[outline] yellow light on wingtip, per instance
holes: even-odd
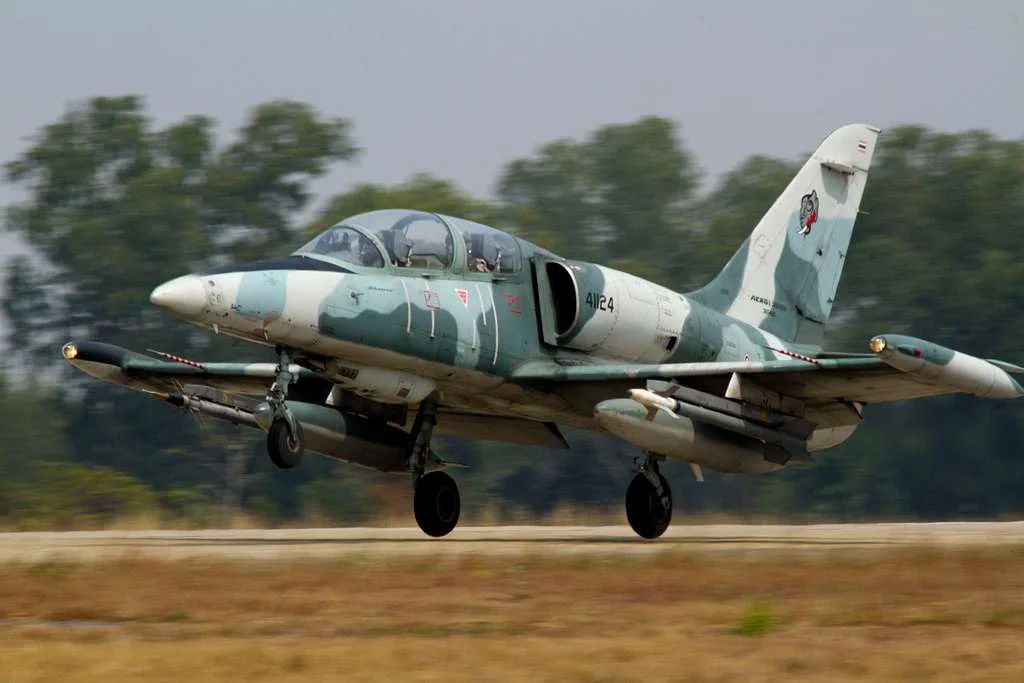
[[[70,361],[75,359],[78,354],[78,350],[76,345],[72,343],[69,343],[63,346],[62,352],[65,359]]]
[[[877,354],[883,352],[887,347],[887,343],[885,338],[881,336],[878,336],[871,339],[869,343],[869,347],[871,351]]]

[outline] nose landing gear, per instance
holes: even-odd
[[[290,358],[286,350],[278,349],[279,362],[276,377],[268,392],[266,400],[272,411],[273,419],[267,435],[267,449],[269,458],[274,465],[282,469],[290,469],[300,464],[304,451],[304,437],[301,425],[288,407],[286,401],[288,387],[295,380],[290,371]]]
[[[300,463],[304,452],[304,438],[301,423],[295,422],[294,432],[285,419],[276,419],[271,425],[267,435],[267,449],[269,458],[274,465],[281,469],[292,469]]]

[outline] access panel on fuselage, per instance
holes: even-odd
[[[431,329],[432,343],[439,344],[445,353],[454,352],[454,361],[433,356],[458,367],[494,374],[504,374],[513,366],[526,358],[529,348],[535,345],[536,328],[528,315],[531,303],[523,296],[528,294],[523,285],[514,280],[480,276],[462,280],[434,280],[427,282],[423,291],[424,300],[429,302],[422,316],[429,312],[431,318],[414,325],[414,333],[423,328]]]
[[[430,359],[465,368],[474,368],[491,364],[496,350],[496,335],[490,298],[484,283],[470,283],[460,280],[424,279],[407,279],[413,303],[413,333],[421,345],[425,339],[431,348]]]

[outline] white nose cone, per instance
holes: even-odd
[[[165,310],[185,318],[191,318],[198,317],[203,311],[206,305],[206,293],[201,280],[197,276],[187,275],[169,281],[155,288],[151,294],[150,299],[151,303]]]

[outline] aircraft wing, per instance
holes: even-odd
[[[276,374],[276,363],[202,363],[178,357],[168,353],[154,352],[159,358],[145,355],[113,345],[94,341],[84,341],[67,344],[63,351],[65,357],[72,365],[92,376],[137,390],[162,395],[180,391],[184,385],[201,385],[234,394],[260,396],[265,395]],[[312,370],[293,364],[289,369],[300,384],[312,382],[325,382]]]
[[[277,368],[275,363],[199,362],[160,352],[152,352],[159,357],[148,356],[113,345],[94,341],[83,341],[66,344],[63,353],[66,359],[78,369],[96,378],[159,397],[176,406],[235,423],[258,427],[253,415],[275,378]],[[554,423],[470,413],[441,405],[438,412],[443,418],[436,430],[436,434],[567,449],[568,445]],[[314,371],[293,363],[288,369],[296,379],[289,389],[289,399],[322,403],[335,385]]]
[[[653,379],[674,381],[722,395],[733,373],[752,377],[762,387],[796,399],[812,402],[838,400],[868,403],[896,401],[927,396],[955,393],[953,389],[926,383],[891,367],[877,357],[826,359],[814,363],[787,360],[752,362],[705,362],[649,365],[625,364],[582,366],[567,366],[528,364],[513,373],[517,381],[604,382]]]
[[[895,335],[879,336],[879,352],[872,354],[835,354],[819,357],[788,360],[637,364],[564,365],[548,362],[526,363],[513,373],[513,379],[524,382],[580,383],[624,382],[650,379],[669,380],[722,396],[733,374],[750,377],[760,386],[788,397],[811,403],[837,401],[876,403],[959,393],[995,398],[1013,398],[1024,394],[1024,388],[1011,376],[1024,371],[1016,365],[1002,361],[980,359],[921,340]]]

